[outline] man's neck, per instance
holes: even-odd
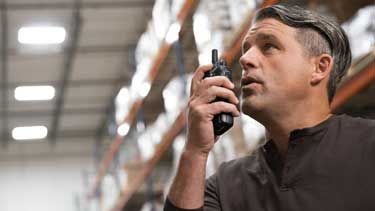
[[[289,142],[290,134],[293,130],[298,129],[313,127],[326,120],[332,115],[329,107],[328,104],[315,107],[305,107],[303,106],[298,108],[298,106],[291,110],[272,114],[261,123],[266,127],[267,133],[267,138],[272,139],[278,150],[283,157],[284,157],[287,151]]]
[[[306,128],[315,126],[324,121],[328,119],[332,114],[328,113],[326,114],[321,116],[317,116],[313,118],[307,119],[302,119],[305,121],[295,121],[295,119],[285,119],[266,126],[267,132],[267,138],[272,140],[276,146],[283,157],[284,157],[287,151],[289,142],[290,134],[293,130],[298,129]]]

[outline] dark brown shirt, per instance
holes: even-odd
[[[219,211],[331,211],[375,211],[375,120],[368,120],[360,118],[355,118],[345,115],[334,115],[322,123],[314,127],[295,130],[291,132],[287,154],[284,161],[280,156],[273,142],[269,141],[253,155],[223,163],[215,174],[206,181],[205,200],[204,208],[196,210]],[[175,207],[167,199],[164,211],[178,211],[185,210]]]

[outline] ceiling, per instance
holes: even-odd
[[[129,81],[133,72],[133,53],[137,42],[140,36],[144,31],[150,18],[154,0],[81,0],[9,0],[1,4],[1,29],[2,41],[1,50],[2,54],[1,61],[1,117],[2,141],[5,145],[14,142],[10,135],[13,128],[19,126],[44,125],[49,129],[49,135],[47,139],[53,144],[68,139],[91,139],[104,129],[111,101],[121,85]],[[17,31],[21,26],[44,24],[64,26],[67,31],[67,38],[60,48],[35,49],[21,44],[17,41]],[[26,102],[16,101],[14,97],[14,88],[23,85],[53,85],[56,89],[56,97],[50,101],[40,101]]]

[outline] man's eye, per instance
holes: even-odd
[[[263,51],[267,51],[275,48],[277,47],[271,43],[267,43],[263,45],[262,48]]]

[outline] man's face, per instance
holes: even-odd
[[[260,112],[268,112],[272,114],[276,112],[284,112],[290,110],[294,105],[307,99],[309,94],[311,72],[314,67],[312,60],[306,54],[301,44],[297,41],[296,37],[298,30],[294,28],[290,27],[275,19],[268,18],[257,22],[252,26],[243,42],[243,54],[240,59],[240,63],[242,67],[242,77],[241,81],[242,99],[242,111],[250,116],[257,117]]]

